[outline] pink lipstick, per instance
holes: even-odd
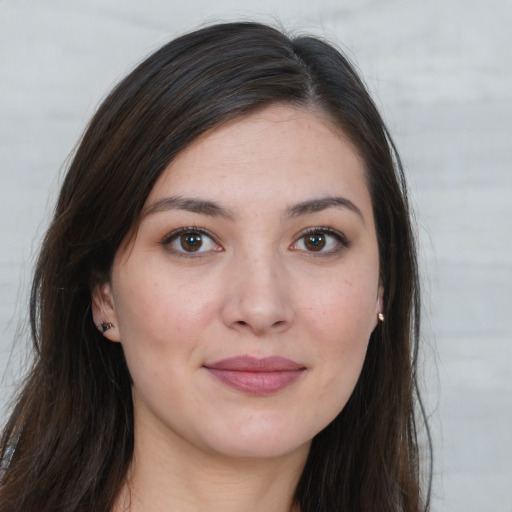
[[[210,373],[224,383],[233,388],[247,393],[256,394],[269,394],[274,393],[286,387],[298,379],[305,370],[304,366],[291,360],[281,357],[276,356],[263,358],[257,358],[250,356],[238,356],[207,364],[204,366]]]

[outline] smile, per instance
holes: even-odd
[[[304,366],[285,358],[275,356],[260,359],[249,356],[240,356],[215,362],[204,366],[212,375],[222,382],[230,387],[246,393],[263,395],[277,392],[291,384],[295,381],[303,374],[306,369]]]

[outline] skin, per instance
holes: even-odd
[[[156,183],[149,196],[135,238],[122,245],[115,258],[110,280],[93,289],[93,314],[96,323],[110,322],[114,325],[104,335],[112,341],[122,343],[133,382],[135,421],[135,454],[129,478],[132,510],[291,511],[292,497],[306,459],[311,439],[343,409],[359,377],[370,336],[381,308],[378,253],[371,200],[365,180],[364,165],[351,143],[319,113],[284,105],[274,105],[254,114],[228,123],[199,138],[172,161]],[[299,363],[304,369],[294,382],[272,394],[245,393],[226,385],[205,368],[213,362],[243,354],[256,357],[281,356]],[[215,202],[223,211],[189,211],[191,203],[164,202],[169,197]],[[187,252],[175,230],[192,227],[209,233],[185,233],[185,241],[202,236],[199,251]],[[119,500],[118,510],[125,510],[128,486]],[[296,205],[307,202],[315,207],[299,209]],[[313,228],[313,239],[304,234]],[[333,197],[344,199],[334,205]]]

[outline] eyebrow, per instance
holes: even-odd
[[[144,216],[156,213],[172,210],[182,210],[214,217],[222,217],[232,220],[236,217],[231,211],[221,206],[217,203],[213,201],[196,198],[186,198],[179,196],[170,196],[161,199],[148,206],[143,214]]]
[[[236,216],[232,211],[224,207],[213,201],[196,198],[186,198],[179,196],[170,196],[161,199],[150,205],[146,209],[143,216],[171,210],[182,210],[214,217],[222,217],[230,220],[234,220]],[[289,218],[311,214],[331,208],[336,208],[347,209],[353,212],[359,216],[364,224],[364,218],[362,212],[353,202],[346,198],[342,197],[326,197],[322,198],[314,199],[298,203],[288,208],[285,216]]]
[[[329,208],[338,208],[347,209],[358,215],[365,224],[364,219],[361,211],[353,202],[346,198],[342,197],[325,197],[301,202],[289,208],[287,214],[288,217],[295,217],[314,213],[325,210]]]

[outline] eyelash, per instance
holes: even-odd
[[[300,241],[305,239],[305,237],[313,235],[325,235],[334,238],[338,244],[335,248],[325,251],[322,250],[318,251],[309,251],[301,249],[293,249],[295,250],[299,250],[312,257],[317,256],[329,256],[337,254],[350,247],[351,243],[347,237],[342,233],[329,227],[323,226],[319,226],[305,229],[292,245],[292,247],[297,245]]]
[[[323,226],[309,228],[302,232],[295,242],[290,246],[291,250],[300,251],[312,257],[317,256],[328,256],[336,254],[350,247],[351,243],[344,234],[331,228]],[[180,257],[193,258],[203,257],[207,253],[212,251],[200,251],[196,252],[192,251],[178,250],[172,247],[171,244],[184,234],[195,234],[204,236],[211,240],[214,244],[219,245],[213,235],[208,231],[202,228],[189,226],[180,228],[171,232],[162,240],[162,244],[167,250]],[[335,239],[338,245],[334,248],[326,251],[322,250],[317,251],[311,250],[299,249],[295,247],[301,241],[312,235],[321,235],[331,237]],[[222,248],[218,249],[213,252],[223,252]]]
[[[184,250],[182,251],[176,249],[171,246],[172,242],[178,239],[182,234],[195,234],[204,236],[211,240],[214,244],[218,245],[213,235],[205,229],[196,227],[188,226],[190,227],[183,227],[173,231],[166,236],[162,241],[162,245],[170,252],[180,257],[191,258],[196,258],[203,257],[208,251],[188,252]],[[221,250],[213,252],[222,252],[222,248]]]

